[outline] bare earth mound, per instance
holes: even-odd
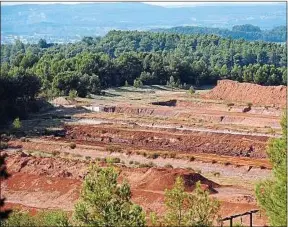
[[[286,100],[287,86],[264,86],[248,83],[241,83],[229,80],[221,80],[217,82],[217,86],[208,93],[202,95],[203,98],[212,99],[220,99],[229,101],[246,102],[250,102],[254,104],[263,105],[273,105],[283,107],[286,105]]]
[[[185,189],[188,191],[193,191],[195,187],[196,182],[200,181],[202,186],[212,192],[217,192],[213,187],[220,187],[220,185],[191,170],[181,169],[157,168],[139,168],[133,169],[126,167],[121,167],[121,172],[119,176],[119,181],[126,179],[130,183],[132,188],[155,191],[163,191],[167,188],[168,189],[172,188],[178,175],[183,178],[185,185]],[[44,158],[28,156],[23,153],[21,154],[9,155],[7,162],[7,166],[10,173],[24,173],[28,175],[32,174],[33,175],[45,176],[55,178],[65,178],[81,180],[86,176],[89,163],[88,161],[72,160],[48,157]]]
[[[200,181],[203,188],[207,189],[211,192],[217,192],[213,187],[220,187],[220,185],[214,182],[209,180],[201,175],[190,170],[182,169],[178,169],[156,168],[150,168],[150,169],[143,171],[142,174],[136,174],[138,178],[131,176],[130,171],[125,172],[119,176],[125,178],[129,181],[133,188],[142,189],[152,191],[163,191],[166,189],[171,189],[175,182],[177,177],[182,177],[184,181],[186,191],[193,191],[197,182]]]
[[[70,105],[73,103],[66,98],[64,97],[58,97],[56,98],[52,101],[52,104],[60,106],[66,105]]]

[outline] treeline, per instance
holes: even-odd
[[[159,32],[171,33],[182,34],[211,34],[218,35],[222,37],[230,38],[235,39],[242,39],[250,41],[254,41],[259,40],[270,42],[286,42],[286,37],[287,30],[286,26],[279,26],[274,28],[270,30],[262,30],[257,26],[255,26],[248,24],[244,25],[237,25],[232,27],[232,30],[221,28],[213,28],[193,26],[180,26],[178,27],[153,29],[150,31]]]
[[[122,86],[126,83],[132,85],[136,79],[145,85],[154,84],[165,84],[172,78],[178,84],[189,84],[197,86],[207,84],[215,84],[218,79],[229,79],[266,85],[275,85],[286,84],[286,77],[287,71],[286,66],[287,58],[285,45],[262,42],[249,42],[242,40],[225,39],[214,35],[187,35],[129,31],[111,31],[104,38],[94,37],[86,37],[80,42],[65,44],[47,44],[45,40],[40,40],[38,44],[24,44],[19,41],[12,45],[1,45],[1,78],[8,78],[27,74],[36,76],[41,82],[41,93],[47,95],[66,95],[72,90],[76,90],[79,96],[83,97],[90,93],[99,94],[102,89],[113,86]]]
[[[22,74],[18,74],[18,73],[13,76],[1,76],[0,79],[0,124],[5,124],[8,119],[13,119],[17,117],[26,118],[29,112],[33,112],[38,110],[38,107],[36,103],[35,98],[41,88],[41,81],[37,76],[29,74],[25,72]]]

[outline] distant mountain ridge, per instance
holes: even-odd
[[[44,38],[48,41],[54,42],[58,40],[65,42],[81,39],[84,36],[101,36],[114,29],[123,30],[149,30],[155,28],[168,28],[178,26],[195,26],[208,27],[231,28],[235,25],[251,24],[258,26],[262,29],[271,29],[277,26],[286,26],[286,3],[278,3],[266,5],[234,5],[201,6],[189,7],[167,8],[164,7],[133,2],[127,2],[125,3],[96,3],[74,4],[46,4],[1,5],[1,34],[2,42],[9,42],[17,37],[27,41],[31,42]]]
[[[271,42],[285,42],[287,39],[287,26],[279,26],[274,28],[270,30],[261,30],[258,26],[254,26],[249,24],[244,25],[237,25],[232,27],[232,30],[221,28],[210,28],[206,27],[188,26],[182,26],[169,28],[165,29],[165,28],[152,29],[149,31],[158,32],[170,33],[185,34],[214,34],[225,38],[229,37],[235,39],[244,39],[250,41],[254,41],[259,40]]]

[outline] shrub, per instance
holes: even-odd
[[[275,134],[276,131],[271,127],[270,126],[268,133],[273,134]]]
[[[57,227],[59,226],[64,227],[68,226],[67,227],[71,225],[69,222],[68,216],[65,212],[61,211],[43,211],[39,213],[34,217],[38,226],[44,226],[53,227],[53,226]]]
[[[6,142],[4,142],[0,141],[0,149],[7,149],[8,147],[8,143]]]
[[[140,168],[148,168],[146,167],[150,168],[155,166],[156,165],[152,162],[148,162],[150,163],[144,163],[139,165]]]
[[[59,156],[60,154],[60,152],[58,151],[53,151],[52,154],[54,156]]]
[[[143,86],[143,84],[141,80],[137,78],[136,80],[135,78],[133,85],[135,88],[139,88]]]
[[[165,153],[160,156],[165,159],[170,155],[168,153]]]
[[[195,94],[195,90],[193,86],[192,85],[189,89],[189,93],[192,95]]]
[[[116,157],[114,159],[113,157],[113,162],[116,163],[120,163],[121,159],[120,161],[120,158]],[[125,163],[124,160],[123,162]]]
[[[126,154],[127,155],[131,155],[132,152],[131,151],[127,151]]]
[[[196,157],[192,156],[189,158],[189,162],[190,160],[191,162],[195,160],[195,158]]]
[[[106,149],[108,151],[111,153],[115,152],[119,152],[120,153],[122,149],[118,146],[114,146],[110,145],[111,146],[107,146]]]
[[[173,168],[173,166],[172,165],[168,163],[169,164],[167,164],[163,167],[168,168]]]
[[[3,226],[7,227],[20,226],[35,226],[35,220],[30,216],[28,212],[24,212],[19,210],[15,210],[11,213],[13,214],[10,214],[8,219],[4,221],[4,225]],[[1,225],[2,227],[2,219],[1,221]]]
[[[69,93],[69,98],[74,99],[77,97],[78,97],[78,92],[75,90],[70,90]]]
[[[234,103],[227,103],[227,107],[231,107],[235,105]]]
[[[69,144],[69,146],[71,149],[75,149],[76,148],[76,144],[72,142],[72,143]]]
[[[225,162],[224,165],[227,166],[232,164],[229,162]]]
[[[241,223],[237,222],[234,224],[233,222],[233,226],[236,227],[243,227],[245,226]]]
[[[38,213],[34,216],[29,215],[28,211],[24,211],[14,210],[7,220],[4,221],[3,226],[7,227],[22,226],[33,226],[62,227],[67,227],[72,225],[69,222],[68,216],[65,212],[61,211],[42,211]],[[2,219],[1,221],[1,227],[2,225]]]
[[[28,141],[30,140],[25,137],[21,137],[20,140],[22,142],[30,142]]]
[[[216,177],[219,177],[220,175],[220,173],[219,172],[215,172],[212,174]]]
[[[132,165],[134,163],[131,159],[131,161],[129,161],[129,164]]]
[[[169,154],[169,158],[175,158],[176,157],[176,153],[172,152],[174,153],[171,153]]]
[[[12,122],[14,123],[12,123],[14,128],[16,129],[20,129],[22,126],[22,124],[19,118],[17,118]]]
[[[253,105],[251,102],[248,102],[247,105],[250,109]]]
[[[160,156],[159,155],[158,153],[154,153],[150,155],[149,158],[156,159]]]
[[[106,162],[108,163],[112,163],[110,164],[115,163],[120,163],[121,162],[120,158],[116,157],[106,157]]]
[[[87,160],[91,160],[91,156],[85,156],[86,161]]]
[[[218,162],[216,160],[212,160],[212,164],[214,164]]]

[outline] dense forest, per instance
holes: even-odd
[[[193,26],[183,26],[168,28],[166,29],[162,28],[150,30],[156,32],[172,33],[181,34],[211,34],[218,35],[222,37],[230,38],[235,39],[242,39],[250,41],[255,41],[259,40],[271,42],[286,42],[286,35],[287,31],[286,26],[279,26],[274,28],[270,30],[261,30],[258,26],[254,26],[249,24],[243,25],[236,25],[232,27],[232,30],[221,28],[213,28]]]
[[[286,33],[287,31],[286,26],[279,26],[274,28],[270,30],[262,30],[257,26],[255,26],[248,24],[244,25],[237,25],[232,27],[232,30],[221,28],[213,28],[193,26],[182,26],[169,28],[165,29],[164,28],[154,29],[150,31],[158,32],[171,33],[191,35],[192,34],[211,34],[218,35],[225,38],[240,39],[251,41],[255,41],[259,40],[271,42],[286,42]]]
[[[131,85],[137,81],[144,85],[155,84],[166,84],[172,77],[177,85],[191,85],[198,86],[206,84],[215,84],[218,79],[229,79],[267,85],[277,85],[286,84],[287,71],[286,66],[287,60],[286,45],[258,41],[252,42],[224,38],[214,35],[189,35],[131,31],[112,31],[103,37],[85,37],[80,42],[64,44],[49,44],[43,39],[37,44],[24,44],[18,40],[13,44],[1,45],[1,89],[0,102],[10,104],[20,100],[26,102],[33,99],[38,92],[43,96],[68,95],[71,90],[76,90],[79,97],[84,97],[89,94],[99,94],[102,89],[113,86],[121,86],[127,83]]]

